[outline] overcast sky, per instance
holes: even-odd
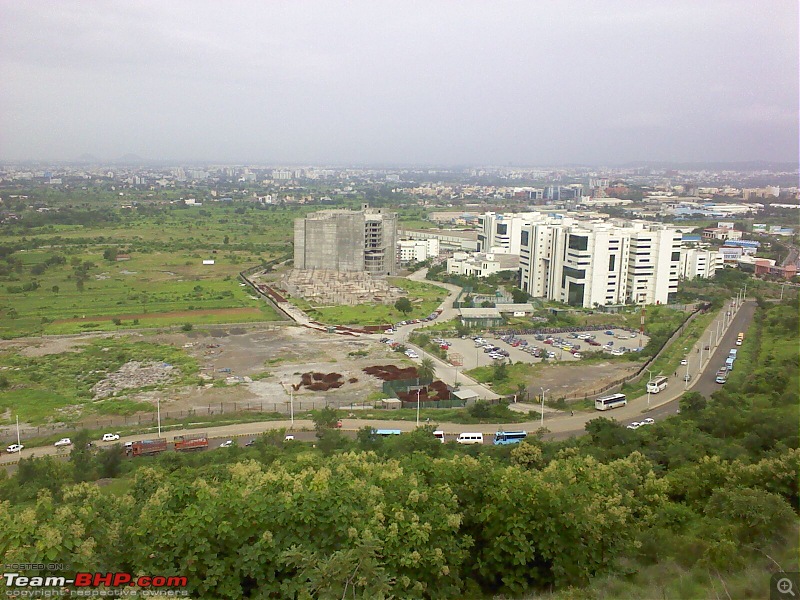
[[[611,164],[637,160],[706,161],[774,160],[795,162],[798,157],[798,0],[643,0],[401,1],[139,1],[62,1],[0,0],[0,159],[73,159],[85,153],[110,160],[130,152],[149,159],[288,164],[399,164],[548,165],[570,163]]]

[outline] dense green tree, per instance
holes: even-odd
[[[406,297],[401,297],[396,301],[394,305],[395,309],[401,312],[405,315],[409,313],[413,310],[413,306],[410,300]]]

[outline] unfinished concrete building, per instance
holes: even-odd
[[[397,213],[370,208],[365,203],[360,210],[335,209],[319,211],[295,220],[294,245],[294,268],[300,270],[316,269],[343,272],[366,272],[373,276],[395,275],[397,268],[396,250],[397,234]]]

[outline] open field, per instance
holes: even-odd
[[[48,223],[39,225],[14,223],[3,225],[3,251],[0,255],[0,336],[8,338],[25,335],[67,333],[118,328],[107,321],[118,319],[128,326],[146,327],[194,323],[270,321],[278,317],[264,302],[255,299],[235,280],[239,271],[290,254],[293,219],[309,211],[300,209],[256,210],[249,206],[236,208],[222,206],[182,209],[170,207],[149,207],[141,213],[133,210],[106,211],[102,218],[90,212],[85,224]],[[214,260],[214,265],[202,265],[208,259]],[[231,314],[225,309],[241,309]]]

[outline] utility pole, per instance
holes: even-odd
[[[544,408],[545,396],[546,392],[550,391],[549,387],[546,391],[543,387],[539,387],[542,392],[541,412],[541,416],[540,427],[544,429]]]
[[[19,423],[19,419],[17,414],[16,419],[16,423],[17,437],[18,443],[17,441],[18,446],[21,445],[20,436]]]
[[[419,427],[420,409],[420,395],[421,389],[422,388],[418,387],[417,394],[417,401],[416,422],[416,426]]]
[[[157,410],[158,430],[158,437],[161,438],[161,432],[160,411],[160,399],[157,398]]]

